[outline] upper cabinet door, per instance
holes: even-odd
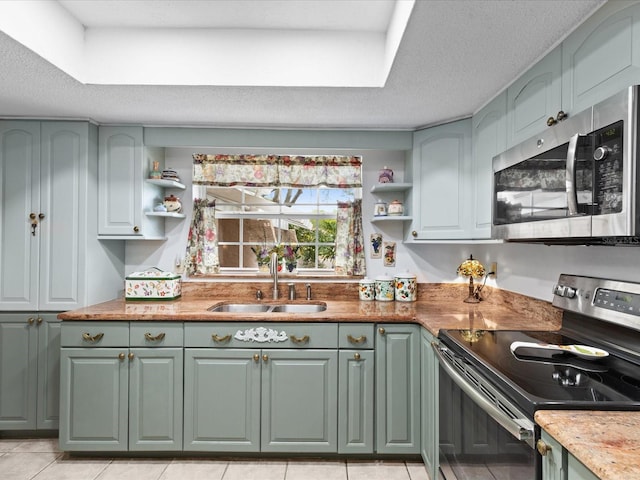
[[[411,229],[411,237],[415,240],[438,239],[453,239],[470,238],[472,209],[471,202],[471,120],[467,119],[415,132],[413,151],[413,180],[412,203],[413,221]]]
[[[473,117],[472,122],[473,144],[473,155],[472,176],[474,184],[474,199],[472,203],[474,208],[472,232],[472,239],[491,238],[493,169],[492,162],[494,156],[506,150],[506,93],[503,92]]]
[[[143,127],[124,127],[99,127],[99,207],[98,214],[99,218],[98,235],[142,235],[142,218],[143,146]]]
[[[556,118],[562,108],[561,89],[561,48],[557,47],[511,85],[507,90],[507,146],[510,147],[537,134],[547,128],[547,121],[549,117]]]
[[[40,255],[39,289],[40,293],[39,309],[52,311],[78,308],[83,305],[86,281],[84,255],[87,231],[86,219],[87,201],[88,123],[84,122],[42,122],[41,127],[41,204],[38,230],[41,236]]]
[[[637,39],[640,34],[640,3],[620,10],[624,2],[609,2],[568,37],[563,43],[562,66],[563,110],[577,113],[599,102],[631,85],[640,83],[640,50]]]
[[[40,206],[40,123],[27,121],[1,121],[0,126],[0,302],[3,310],[38,310],[38,283],[40,228],[32,229],[30,215],[34,214],[34,220],[39,222]]]

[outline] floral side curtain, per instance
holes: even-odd
[[[364,248],[364,240],[362,218],[362,200],[356,200],[353,202],[338,203],[336,234],[336,272],[349,275],[365,275],[366,271]]]
[[[217,230],[215,218],[215,205],[204,199],[194,199],[192,223],[189,231],[185,257],[185,270],[190,275],[202,275],[218,273],[219,269],[219,264],[217,238]]]
[[[303,187],[323,185],[330,187],[346,188],[362,186],[361,172],[362,156],[290,156],[268,155],[223,155],[193,154],[193,181],[194,185],[229,186],[241,185],[246,186]]]

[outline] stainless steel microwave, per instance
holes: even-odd
[[[543,133],[520,144],[493,158],[492,238],[513,241],[527,241],[562,244],[640,244],[638,156],[638,119],[639,85],[628,88],[614,96],[560,122]]]

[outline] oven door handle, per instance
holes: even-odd
[[[460,388],[465,393],[484,411],[489,415],[514,437],[520,441],[524,441],[532,448],[534,448],[534,426],[532,422],[526,418],[518,419],[511,418],[467,383],[461,374],[456,371],[447,361],[441,352],[441,348],[435,343],[431,343],[441,366],[449,376]]]

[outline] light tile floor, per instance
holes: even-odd
[[[392,461],[324,460],[292,459],[270,459],[166,458],[104,458],[74,457],[59,451],[57,439],[0,439],[0,480],[208,480],[429,480],[424,467],[420,462]]]

